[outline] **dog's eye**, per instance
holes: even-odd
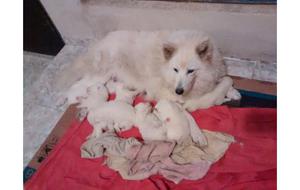
[[[193,69],[189,69],[188,71],[187,69],[187,74],[193,73],[195,71]]]
[[[177,74],[178,70],[178,69],[174,68],[174,70]]]

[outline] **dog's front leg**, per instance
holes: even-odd
[[[210,93],[208,93],[200,97],[195,99],[191,99],[186,101],[183,106],[186,110],[191,111],[191,112],[196,110],[199,109],[205,109],[215,105],[215,100],[213,96],[212,97]]]
[[[190,111],[193,111],[197,109],[203,109],[208,108],[215,105],[220,105],[225,102],[231,99],[240,99],[241,97],[238,91],[232,87],[233,83],[233,80],[229,77],[223,77],[217,85],[213,90],[196,99],[192,99],[185,102],[184,107],[186,109]]]

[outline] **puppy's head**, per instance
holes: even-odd
[[[213,47],[210,38],[206,36],[201,33],[195,32],[175,32],[162,46],[162,50],[167,67],[167,71],[165,73],[165,79],[173,90],[174,93],[178,95],[185,95],[189,93],[193,86],[196,77],[199,70],[205,70],[212,65]]]

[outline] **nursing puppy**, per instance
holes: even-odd
[[[64,72],[63,76],[59,83],[64,84],[71,83],[83,75],[97,75],[103,77],[104,81],[112,77],[116,77],[130,87],[140,91],[146,91],[148,98],[157,100],[164,99],[180,102],[185,104],[185,108],[192,111],[196,108],[201,108],[202,103],[195,100],[214,89],[219,80],[226,75],[226,70],[222,58],[219,54],[217,48],[210,37],[199,31],[180,30],[176,31],[118,31],[109,33],[106,37],[92,46],[87,54],[81,57],[68,72]],[[240,98],[239,93],[235,91],[231,93],[229,99],[236,99]],[[191,101],[193,106],[191,108]]]
[[[151,112],[151,105],[148,103],[141,103],[135,106],[136,114],[136,124],[144,140],[173,140],[180,143],[190,136],[191,136],[194,142],[201,146],[207,145],[207,140],[198,126],[191,115],[187,112],[179,105],[177,103],[166,100],[160,100],[154,108],[153,112]]]

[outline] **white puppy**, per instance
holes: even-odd
[[[84,76],[84,77],[77,81],[67,90],[66,95],[67,100],[69,105],[79,103],[80,97],[88,97],[87,88],[98,84],[102,84],[103,82],[101,77],[95,76]]]
[[[136,125],[139,129],[142,135],[143,139],[148,140],[174,140],[180,142],[191,135],[192,139],[201,146],[207,145],[207,140],[190,114],[181,108],[181,106],[176,103],[170,101],[164,100],[160,100],[156,105],[154,109],[153,113],[151,113],[151,108],[149,104],[145,103],[141,103],[136,106]]]
[[[116,92],[116,96],[115,101],[123,101],[131,105],[131,103],[132,105],[135,98],[138,93],[139,92],[133,89],[131,89],[127,87],[122,83],[117,83],[115,88]]]
[[[120,131],[121,130],[129,129],[133,125],[135,117],[135,110],[131,105],[137,92],[129,89],[125,87],[123,83],[115,81],[111,79],[104,81],[102,77],[95,77],[86,76],[72,85],[67,94],[69,104],[79,103],[77,107],[81,109],[78,114],[79,119],[83,119],[87,115],[87,119],[94,128],[93,136],[97,136],[102,133],[104,129]],[[109,91],[116,93],[116,97],[115,101],[107,102],[108,96]],[[110,88],[111,89],[107,89],[106,86]]]
[[[153,112],[163,123],[163,128],[164,126],[167,130],[167,139],[170,140],[181,141],[188,137],[190,135],[189,126],[189,122],[186,117],[182,109],[180,109],[178,105],[175,103],[170,101],[164,100],[160,100],[162,101],[157,102]]]
[[[88,87],[86,91],[87,91],[87,96],[85,97],[81,97],[77,98],[79,102],[78,108],[86,108],[87,110],[91,110],[101,106],[102,105],[107,101],[108,97],[108,92],[106,88],[103,84],[95,84],[95,85]]]
[[[135,106],[136,114],[136,121],[135,126],[137,126],[144,140],[167,140],[167,128],[163,126],[162,122],[156,115],[151,112],[152,106],[148,103],[139,103],[139,104]]]
[[[134,124],[135,122],[135,110],[132,105],[129,104],[123,101],[109,101],[98,107],[89,111],[87,118],[90,124],[94,127],[94,131],[92,135],[92,136],[96,136],[96,137],[102,134],[105,129],[109,130],[110,131],[114,130],[118,132],[119,131],[130,129]]]

